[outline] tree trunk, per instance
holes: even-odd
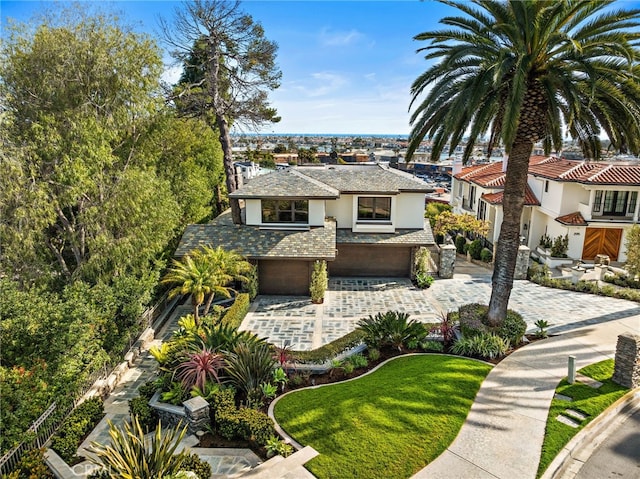
[[[203,314],[203,316],[207,316],[209,312],[211,305],[215,296],[215,292],[212,292],[207,300]]]
[[[533,148],[533,142],[524,141],[513,145],[508,161],[503,199],[503,219],[497,244],[492,281],[492,290],[488,313],[488,323],[492,326],[498,326],[505,319],[511,291],[513,286],[514,274],[520,242],[520,225],[527,182],[529,161]]]
[[[226,119],[223,115],[216,115],[216,121],[219,133],[219,138],[223,153],[223,162],[226,180],[227,190],[228,193],[232,193],[237,189],[236,174],[235,168],[233,162],[232,149],[228,123]],[[233,224],[241,224],[241,213],[238,199],[233,198],[229,198],[230,202]]]

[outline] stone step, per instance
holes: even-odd
[[[588,416],[578,411],[571,409],[565,409],[565,414],[581,422],[585,420]]]
[[[556,420],[560,422],[573,428],[578,428],[581,424],[568,417],[561,414],[556,417]]]
[[[592,388],[597,389],[601,387],[603,383],[602,383],[591,378],[587,376],[577,373],[576,376],[576,380]]]
[[[291,476],[296,470],[300,474],[304,474],[299,468],[305,469],[302,466],[307,462],[320,454],[308,445],[288,457],[277,461],[273,461],[274,458],[251,470],[241,476],[242,478],[261,479],[282,479],[286,477],[289,479],[308,477],[310,476]]]
[[[554,399],[568,402],[572,402],[573,400],[571,397],[557,393],[554,395]]]

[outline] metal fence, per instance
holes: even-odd
[[[63,406],[58,406],[56,402],[52,403],[40,417],[33,422],[26,432],[29,438],[16,446],[0,457],[0,475],[8,474],[15,469],[24,454],[31,450],[41,448],[48,442],[71,412],[81,403],[84,397],[97,381],[107,378],[116,365],[110,362],[106,362],[97,370],[90,375],[68,404]],[[168,298],[166,292],[155,305],[143,312],[140,319],[141,332],[151,326],[167,306]],[[122,357],[128,353],[139,336],[129,337],[122,352]]]

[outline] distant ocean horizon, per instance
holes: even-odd
[[[345,138],[354,137],[379,138],[402,139],[409,139],[409,134],[380,134],[370,133],[364,134],[360,133],[252,133],[246,132],[248,133],[232,133],[232,136],[263,136],[286,137],[330,137]]]

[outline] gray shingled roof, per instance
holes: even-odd
[[[434,191],[427,184],[407,173],[381,165],[330,165],[315,167],[293,167],[256,177],[250,180],[241,188],[228,196],[238,198],[311,198],[328,199],[337,198],[340,193],[362,193],[395,194],[402,192],[409,192],[428,193]]]
[[[257,226],[227,224],[226,218],[216,224],[196,224],[187,226],[174,256],[180,257],[201,246],[208,245],[236,251],[249,259],[276,258],[319,259],[333,260],[335,256],[336,228],[335,221],[325,221],[324,227],[314,227],[302,230],[279,230],[263,229]]]
[[[435,242],[430,225],[429,221],[425,219],[423,230],[409,229],[398,229],[393,233],[355,233],[350,229],[338,229],[336,235],[336,242],[339,244],[368,244],[391,245],[433,245]]]
[[[289,168],[285,170],[280,170],[255,177],[247,181],[245,185],[228,196],[234,198],[286,198],[290,199],[305,198],[334,199],[339,196],[339,192],[331,187],[318,181],[298,173],[296,168]]]
[[[342,193],[365,193],[396,194],[400,192],[413,192],[426,193],[434,191],[427,184],[407,173],[381,165],[336,165],[323,168],[301,167],[296,170],[307,176],[313,178],[338,190]]]

